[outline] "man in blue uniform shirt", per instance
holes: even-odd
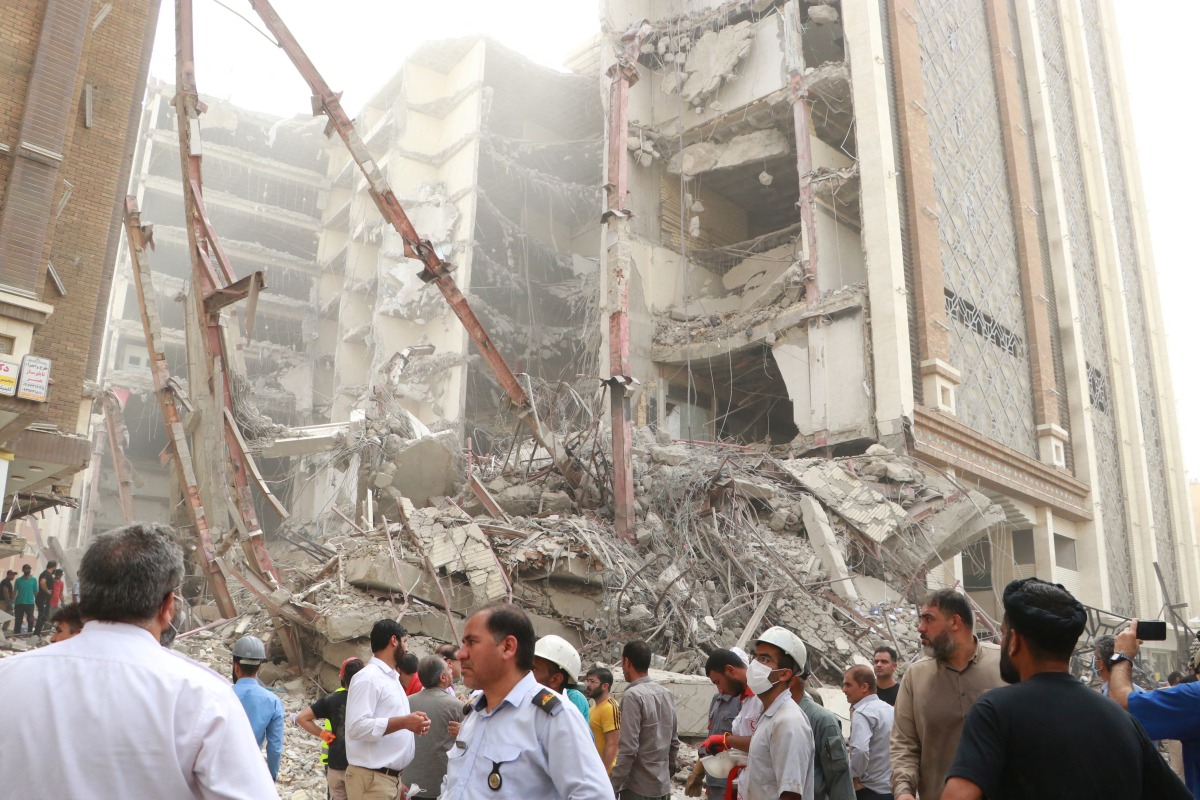
[[[445,800],[476,798],[526,800],[613,800],[607,772],[592,742],[590,730],[581,715],[567,709],[560,695],[537,683],[532,673],[536,634],[526,613],[512,604],[498,604],[479,610],[468,619],[458,654],[466,687],[483,692],[473,703],[448,756],[447,774],[439,795]]]
[[[1114,640],[1114,652],[1110,659],[1109,696],[1129,711],[1152,739],[1171,739],[1181,741],[1187,787],[1194,798],[1200,798],[1200,683],[1181,683],[1175,686],[1150,692],[1136,692],[1132,677],[1132,665],[1139,652],[1140,643],[1136,636],[1136,618]],[[1200,663],[1200,651],[1194,649],[1192,655],[1193,669]]]
[[[234,690],[247,714],[260,749],[265,739],[267,747],[267,763],[273,779],[278,779],[284,734],[284,716],[282,703],[278,696],[266,689],[255,677],[260,666],[266,659],[265,647],[261,640],[252,636],[244,636],[235,643],[232,649],[233,662]]]

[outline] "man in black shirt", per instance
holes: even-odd
[[[35,636],[40,636],[49,618],[50,610],[50,603],[55,581],[54,572],[57,567],[57,561],[48,561],[45,570],[38,576],[38,590],[36,596],[37,622],[34,631]]]
[[[16,571],[11,569],[6,572],[4,579],[0,581],[0,610],[11,615],[14,611],[12,602],[15,596],[15,591],[13,580],[17,575]],[[2,632],[7,633],[11,625],[11,621],[5,621],[2,626]]]
[[[322,758],[326,768],[328,790],[331,800],[346,800],[345,775],[348,764],[346,752],[345,720],[348,691],[351,680],[365,665],[361,659],[351,658],[343,662],[340,672],[341,688],[319,700],[295,716],[295,722],[306,731],[323,739]],[[322,730],[316,723],[318,719],[326,721],[326,729]]]
[[[892,647],[881,645],[875,648],[873,656],[874,673],[876,678],[876,693],[879,699],[894,707],[899,692],[900,684],[895,677],[898,659],[898,653]]]
[[[1142,727],[1118,706],[1082,684],[1069,671],[1070,657],[1086,622],[1086,611],[1062,586],[1031,578],[1011,582],[1005,590],[1001,674],[1012,686],[991,690],[977,700],[966,718],[958,750],[940,800],[1061,800],[1065,798],[1103,798],[1107,800],[1190,800],[1185,786],[1156,752]]]

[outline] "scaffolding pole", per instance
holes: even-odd
[[[142,324],[149,356],[151,373],[168,437],[167,445],[189,516],[199,544],[199,552],[209,588],[223,617],[232,619],[237,613],[216,553],[192,465],[192,460],[185,429],[174,401],[170,375],[166,359],[149,261],[145,251],[149,230],[142,227],[136,197],[126,196],[124,222],[132,264],[134,283],[138,295]]]
[[[241,280],[237,279],[209,218],[202,191],[202,154],[200,138],[199,117],[207,108],[198,95],[195,77],[192,28],[192,0],[176,0],[177,79],[175,101],[183,183],[183,196],[190,257],[193,269],[194,300],[202,326],[204,349],[211,391],[221,412],[218,422],[224,433],[224,450],[230,466],[231,492],[237,513],[234,517],[249,566],[263,579],[280,583],[279,575],[267,550],[253,501],[249,477],[258,473],[234,422],[232,393],[228,377],[231,366],[221,322],[221,309],[244,298],[249,299],[265,287],[261,271]],[[260,482],[259,487],[278,514],[286,518],[286,510]],[[192,393],[202,391],[202,387],[192,387]]]

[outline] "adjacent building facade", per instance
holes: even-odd
[[[69,511],[84,488],[77,478],[90,459],[89,425],[105,318],[102,311],[107,301],[121,228],[119,201],[127,185],[158,9],[158,0],[134,0],[116,5],[64,0],[36,0],[6,5],[0,43],[0,227],[0,492],[5,530],[27,540],[26,557],[48,546],[53,535],[64,545],[74,518]]]

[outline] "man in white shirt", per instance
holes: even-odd
[[[87,622],[82,632],[69,640],[0,661],[0,686],[4,687],[6,721],[3,781],[7,797],[96,797],[153,798],[157,800],[230,799],[276,800],[278,795],[247,718],[227,678],[159,645],[171,630],[176,590],[183,578],[183,554],[170,527],[151,524],[135,524],[96,535],[80,563],[81,613]],[[46,752],[70,753],[48,770],[43,760]]]
[[[764,632],[756,642],[753,661],[747,671],[747,685],[763,703],[764,710],[750,742],[748,762],[738,784],[748,800],[813,800],[815,783],[815,748],[810,723],[790,695],[788,685],[795,674],[802,674],[807,664],[807,650],[800,638],[786,629],[776,626]]]
[[[346,752],[347,756],[346,789],[349,800],[394,800],[400,796],[401,772],[412,761],[415,751],[415,735],[425,735],[430,729],[429,717],[423,712],[411,713],[408,699],[400,683],[397,662],[404,654],[405,629],[396,620],[384,619],[374,624],[370,638],[374,658],[352,679],[348,692],[346,711]]]

